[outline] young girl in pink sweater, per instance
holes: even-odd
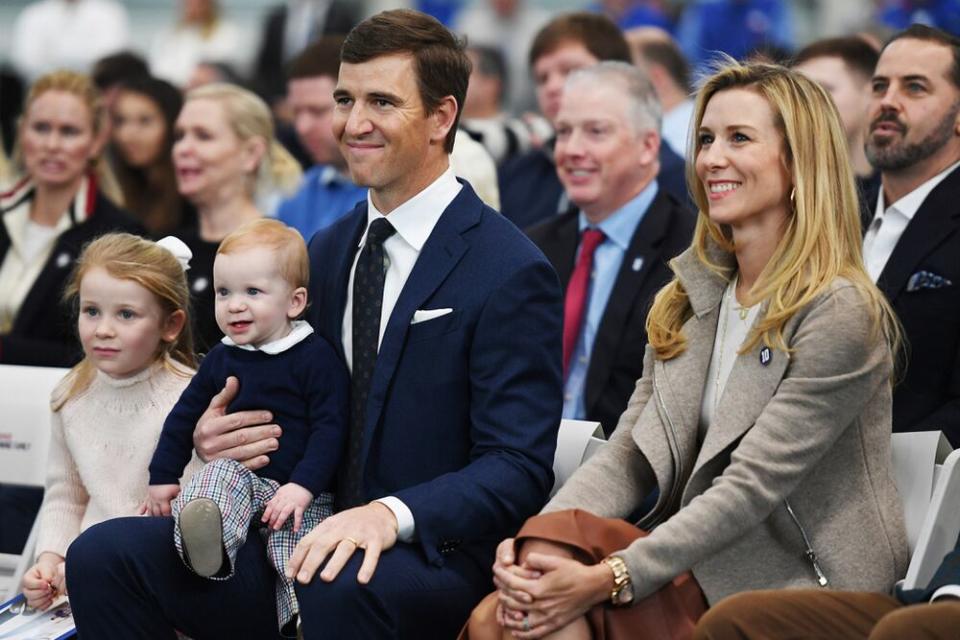
[[[165,418],[195,371],[188,311],[189,292],[184,272],[190,253],[184,244],[170,237],[157,243],[129,234],[107,234],[89,244],[81,256],[64,295],[79,311],[77,327],[85,358],[67,374],[51,395],[52,427],[45,496],[40,512],[36,562],[23,578],[23,591],[30,606],[45,610],[65,589],[63,567],[67,548],[84,528],[111,518],[137,514],[148,485],[147,468]]]

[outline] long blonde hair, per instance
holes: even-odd
[[[266,145],[266,150],[258,168],[255,181],[251,184],[249,192],[252,197],[278,187],[283,192],[292,192],[299,184],[302,175],[302,171],[299,164],[293,157],[275,138],[273,121],[269,107],[254,93],[235,85],[227,83],[213,83],[190,90],[185,97],[186,101],[197,99],[204,99],[216,101],[222,105],[227,116],[229,125],[242,142],[259,136]]]
[[[43,94],[49,91],[62,91],[76,96],[87,108],[90,114],[92,130],[96,140],[104,135],[104,124],[107,116],[101,95],[89,76],[70,70],[57,70],[39,77],[31,86],[24,103],[21,119],[25,118],[33,102]],[[124,199],[118,182],[100,147],[102,152],[92,161],[92,168],[96,176],[98,189],[110,200],[123,207]],[[14,164],[20,173],[26,172],[18,140],[14,150]]]
[[[178,261],[170,251],[145,238],[125,233],[112,233],[101,236],[87,245],[79,258],[64,292],[64,298],[76,310],[82,278],[93,268],[101,268],[114,278],[133,281],[153,294],[165,317],[181,310],[186,316],[183,328],[174,341],[160,343],[155,360],[162,360],[166,368],[179,375],[189,376],[188,371],[175,363],[191,368],[196,367],[189,314],[190,295],[184,270]],[[63,392],[55,394],[51,401],[52,411],[59,411],[67,401],[86,390],[94,378],[96,371],[95,365],[86,357],[71,370],[60,388]]]
[[[743,344],[743,353],[760,343],[789,352],[783,333],[784,326],[798,311],[826,290],[835,277],[848,279],[862,294],[878,329],[897,353],[900,342],[899,323],[885,298],[866,273],[862,257],[858,198],[844,135],[834,103],[818,84],[785,67],[761,62],[741,63],[729,60],[702,84],[697,96],[688,157],[695,159],[700,150],[699,130],[707,104],[716,93],[736,87],[755,91],[768,102],[775,114],[775,124],[783,137],[787,167],[792,179],[791,209],[782,239],[749,293],[753,300],[768,300],[767,309]],[[647,320],[649,340],[660,360],[673,358],[684,351],[687,345],[681,327],[691,314],[689,299],[678,279],[674,278],[656,297]],[[687,164],[687,181],[699,212],[692,245],[698,259],[708,268],[727,280],[734,274],[729,270],[708,258],[708,247],[713,244],[730,253],[734,250],[729,228],[722,227],[709,220],[707,194],[696,173],[693,161]]]

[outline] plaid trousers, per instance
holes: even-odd
[[[227,575],[209,578],[215,580],[226,580],[233,576],[236,553],[244,543],[251,526],[257,526],[266,546],[268,557],[277,572],[276,593],[278,623],[281,630],[299,611],[292,581],[285,577],[285,568],[298,541],[324,519],[333,514],[332,494],[322,493],[315,497],[304,513],[300,531],[293,532],[293,515],[289,517],[280,530],[272,530],[259,522],[266,504],[274,495],[281,484],[271,479],[262,478],[235,460],[218,459],[210,462],[197,472],[172,503],[172,511],[175,521],[174,540],[177,551],[183,560],[184,554],[179,519],[181,508],[196,498],[208,498],[216,503],[221,512],[224,548],[229,561],[229,571]]]

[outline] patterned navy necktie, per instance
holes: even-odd
[[[370,224],[365,243],[360,252],[354,276],[352,307],[352,366],[351,389],[351,415],[346,464],[338,496],[338,508],[342,509],[357,506],[365,502],[364,498],[362,453],[367,400],[378,351],[384,285],[387,266],[383,242],[396,232],[392,225],[384,218],[378,218]]]

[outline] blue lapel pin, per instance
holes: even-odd
[[[763,347],[759,354],[759,360],[762,366],[766,366],[769,364],[772,358],[772,354],[769,347]]]

